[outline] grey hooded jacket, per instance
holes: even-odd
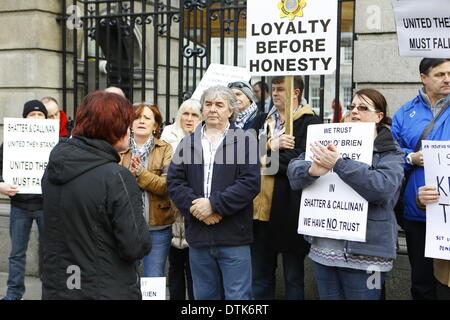
[[[345,241],[344,252],[354,254],[394,259],[396,256],[397,224],[393,208],[397,201],[403,177],[404,152],[394,141],[390,130],[386,127],[381,127],[374,143],[373,157],[371,166],[361,162],[341,157],[335,164],[334,171],[348,185],[369,202],[366,236],[366,242]],[[297,158],[292,160],[289,164],[287,173],[292,189],[301,190],[312,184],[318,178],[310,176],[308,172],[312,162],[304,160],[304,153]],[[311,243],[314,237],[305,236],[306,240]]]

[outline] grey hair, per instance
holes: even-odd
[[[190,108],[198,115],[200,120],[201,120],[202,116],[201,109],[201,105],[199,101],[195,99],[188,99],[183,102],[180,106],[177,113],[175,121],[176,127],[181,130],[181,117],[183,113],[184,113],[186,109]]]
[[[217,85],[209,88],[204,91],[200,99],[202,111],[203,111],[204,102],[208,97],[213,99],[219,97],[224,99],[228,104],[228,108],[233,112],[229,119],[230,122],[234,122],[236,119],[238,113],[237,102],[234,92],[229,88],[221,85]]]

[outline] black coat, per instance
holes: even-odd
[[[60,143],[52,150],[47,168],[42,180],[42,185],[44,204],[44,232],[43,247],[44,251],[43,272],[43,299],[141,299],[140,281],[134,262],[146,255],[151,248],[150,235],[143,215],[142,196],[135,179],[128,169],[118,165],[120,157],[110,144],[104,141],[75,136]]]
[[[292,252],[306,254],[309,249],[309,245],[305,240],[302,234],[297,234],[301,192],[292,190],[287,175],[287,168],[290,161],[298,156],[306,150],[307,127],[311,124],[318,124],[323,122],[317,116],[310,114],[305,114],[293,122],[293,134],[295,137],[295,148],[290,150],[280,150],[279,155],[279,169],[275,177],[274,187],[270,215],[270,219],[268,223],[268,237],[273,250],[280,252]],[[263,124],[255,124],[257,128]]]

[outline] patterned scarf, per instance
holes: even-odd
[[[139,147],[138,146],[133,136],[130,139],[130,147],[132,155],[132,157],[139,155],[141,160],[144,167],[146,166],[149,154],[153,148],[154,146],[154,139],[152,135],[146,142],[143,146]],[[149,219],[148,214],[148,202],[146,198],[146,194],[145,190],[140,188],[142,196],[143,210],[143,215],[147,223]]]
[[[239,113],[235,121],[236,128],[237,127],[242,129],[246,123],[247,122],[251,120],[256,116],[258,109],[257,105],[253,102],[247,109],[242,112]]]
[[[277,137],[280,133],[281,131],[284,127],[285,121],[281,121],[281,117],[278,111],[275,107],[272,107],[267,118],[270,118],[272,123],[273,123],[273,128],[272,137]]]
[[[131,147],[132,157],[136,156],[136,155],[140,156],[142,163],[145,165],[147,161],[149,154],[153,148],[154,146],[154,139],[152,135],[146,142],[143,146],[139,147],[138,146],[134,138],[135,137],[131,138]]]

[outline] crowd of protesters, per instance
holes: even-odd
[[[304,262],[307,255],[312,261],[320,299],[381,300],[385,280],[396,259],[398,224],[405,230],[409,260],[411,265],[411,293],[414,300],[450,299],[450,261],[425,258],[426,205],[440,200],[437,188],[425,185],[421,140],[450,141],[450,59],[424,59],[420,62],[419,71],[422,85],[417,96],[400,107],[390,119],[385,97],[375,89],[357,90],[350,104],[344,108],[334,101],[334,122],[375,123],[371,165],[342,156],[335,144],[307,143],[307,126],[322,123],[303,96],[304,84],[301,77],[294,77],[293,92],[287,92],[284,77],[271,77],[271,96],[265,83],[232,82],[225,86],[213,86],[203,93],[200,101],[189,99],[180,106],[174,123],[163,128],[163,118],[155,103],[139,102],[132,105],[118,87],[89,93],[78,107],[74,121],[70,121],[52,96],[25,102],[22,118],[60,119],[60,142],[52,150],[42,182],[42,195],[18,193],[17,187],[4,182],[0,166],[0,193],[11,197],[10,232],[12,245],[9,260],[8,290],[4,300],[20,300],[24,295],[25,260],[31,225],[36,219],[42,245],[42,299],[141,299],[140,268],[144,277],[164,277],[167,260],[170,298],[174,300],[275,300],[276,267],[281,254],[285,290],[283,299],[304,300],[305,282]],[[360,242],[297,234],[301,191],[331,171],[368,202],[366,241]],[[68,285],[69,270],[79,270],[80,280],[74,287]],[[372,288],[367,285],[374,265],[381,285]],[[287,99],[291,96],[292,115],[287,115]],[[403,205],[399,215],[393,210],[399,203]],[[306,149],[311,149],[312,158],[305,158]],[[291,131],[288,124],[289,118],[293,121]]]

